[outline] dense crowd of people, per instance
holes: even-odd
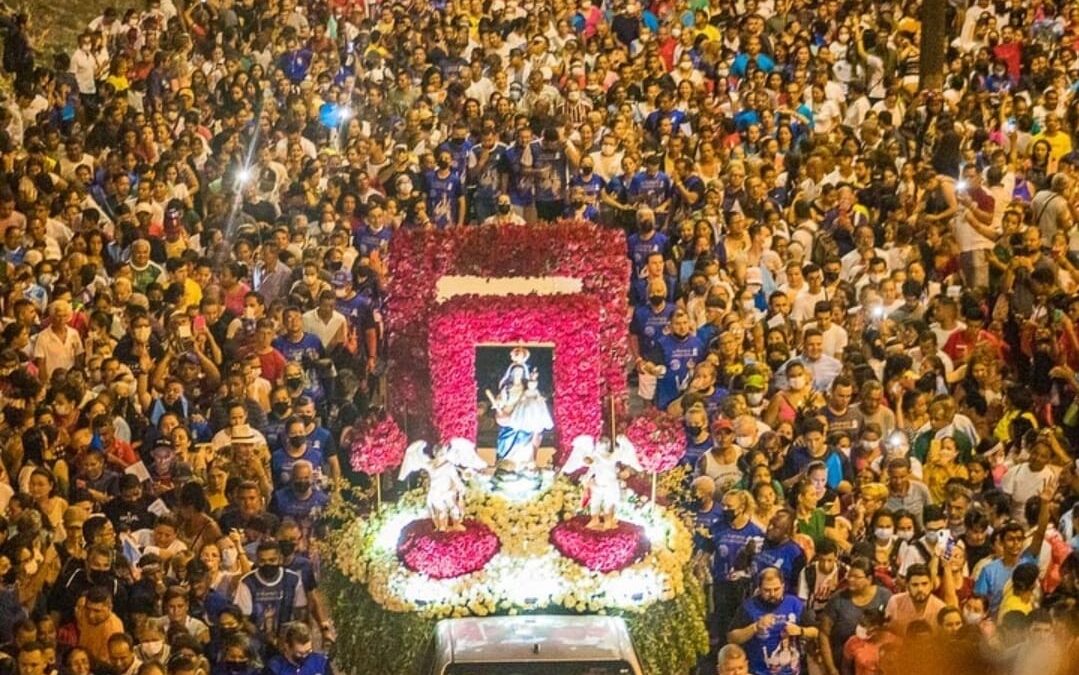
[[[921,3],[787,0],[396,0],[367,4],[360,0],[145,0],[144,6],[106,10],[86,27],[73,51],[55,51],[26,14],[0,10],[7,95],[0,107],[0,406],[0,671],[26,675],[327,674],[335,629],[319,585],[320,514],[350,475],[346,435],[379,394],[388,245],[395,230],[583,219],[626,231],[632,264],[629,375],[639,399],[684,418],[700,577],[708,588],[711,647],[700,672],[847,675],[914,672],[929,647],[982,655],[984,667],[1011,674],[1054,672],[1079,634],[1079,464],[1079,295],[1079,97],[1079,13],[1074,4],[993,0],[947,3],[944,87],[920,89]],[[377,672],[377,664],[344,664],[353,672]]]

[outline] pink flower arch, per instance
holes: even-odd
[[[628,292],[630,269],[624,233],[586,222],[563,221],[522,226],[507,225],[475,226],[446,230],[398,231],[391,241],[389,255],[390,281],[387,288],[387,325],[390,365],[388,381],[391,408],[411,437],[448,437],[452,430],[472,432],[465,436],[474,438],[475,419],[474,344],[497,339],[470,335],[451,319],[435,320],[447,316],[446,308],[468,304],[455,298],[440,306],[436,296],[438,280],[445,275],[472,275],[486,278],[567,276],[581,281],[581,294],[551,297],[534,302],[523,296],[488,297],[475,302],[468,312],[480,311],[483,305],[515,308],[517,319],[506,324],[517,326],[510,341],[554,342],[546,336],[558,328],[547,324],[564,321],[581,327],[574,317],[549,306],[556,297],[561,304],[577,299],[591,300],[594,322],[586,337],[581,333],[573,340],[592,343],[591,364],[573,364],[569,345],[555,350],[557,389],[555,419],[562,448],[576,428],[592,428],[590,423],[574,424],[573,415],[559,410],[559,399],[573,401],[577,397],[566,389],[573,386],[587,387],[595,400],[580,417],[602,418],[602,398],[613,394],[621,409],[626,395],[625,373],[628,362]],[[433,372],[433,352],[442,350],[448,340],[459,346],[455,358],[468,358],[468,380],[456,367],[451,375],[457,393],[451,392],[443,371]],[[584,384],[574,385],[567,375],[576,371],[592,374],[596,377]],[[450,420],[448,410],[463,411],[462,399],[471,401],[466,420]],[[479,329],[498,322],[493,317],[475,320]],[[522,313],[525,306],[538,315],[528,320]],[[455,403],[440,403],[441,396],[450,396]],[[471,341],[468,351],[462,345]]]
[[[430,326],[433,335],[440,336],[430,344],[430,369],[433,385],[433,415],[438,434],[441,438],[460,437],[475,439],[477,431],[477,386],[475,380],[476,344],[483,343],[512,345],[525,342],[553,344],[553,415],[558,449],[565,454],[573,438],[581,434],[596,434],[603,427],[603,401],[605,390],[600,359],[600,312],[598,302],[587,295],[531,295],[498,297],[458,296],[440,306]]]

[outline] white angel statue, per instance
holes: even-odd
[[[407,448],[398,478],[403,481],[418,470],[425,470],[430,478],[426,501],[428,511],[437,531],[463,531],[465,485],[460,474],[461,469],[480,471],[488,467],[487,463],[478,455],[474,443],[462,438],[454,438],[445,444],[437,444],[429,453],[427,441],[416,441]]]
[[[571,454],[562,469],[563,473],[570,474],[585,466],[589,468],[582,481],[586,489],[583,506],[587,505],[591,516],[588,529],[608,530],[617,527],[616,510],[622,498],[622,491],[619,479],[619,465],[627,466],[638,471],[643,471],[632,443],[624,435],[617,435],[613,446],[609,438],[595,439],[587,434],[573,439]]]

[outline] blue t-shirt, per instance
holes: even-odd
[[[722,504],[718,502],[713,502],[712,507],[707,511],[697,511],[695,515],[694,548],[699,551],[707,551],[711,550],[711,543],[710,539],[711,535],[720,525],[724,519]]]
[[[311,463],[317,474],[320,470],[323,463],[323,456],[321,452],[308,446],[300,457],[294,457],[290,455],[283,449],[273,452],[271,456],[271,473],[274,486],[278,488],[286,486],[290,479],[293,466],[300,460],[305,460]]]
[[[752,538],[764,538],[764,531],[757,525],[750,520],[742,529],[735,529],[724,523],[718,526],[713,532],[713,540],[715,551],[713,562],[713,581],[717,584],[730,579],[731,574],[735,571],[736,560],[743,549]]]
[[[659,337],[664,334],[664,331],[669,323],[670,317],[676,308],[672,303],[665,303],[662,309],[657,312],[649,305],[635,308],[631,322],[630,331],[638,337],[640,355],[646,355],[654,352]]]
[[[1010,579],[1015,567],[1023,563],[1037,563],[1037,559],[1024,551],[1015,566],[1006,566],[1002,559],[997,559],[987,564],[980,573],[974,585],[974,592],[979,595],[983,595],[989,599],[989,616],[995,616],[1003,599],[1003,593],[1005,586]]]
[[[450,153],[451,157],[451,171],[467,182],[467,170],[472,149],[475,145],[472,141],[465,139],[458,143],[453,139],[449,139],[438,146],[436,155],[444,151]]]
[[[393,232],[390,228],[384,227],[377,231],[373,229],[368,225],[362,225],[355,230],[353,238],[354,245],[361,254],[365,256],[370,254],[373,251],[377,251],[383,255],[388,248]]]
[[[655,208],[667,201],[671,193],[671,182],[668,176],[660,170],[654,175],[649,175],[647,171],[641,171],[634,176],[630,183],[628,192],[633,202]]]
[[[481,201],[491,203],[495,201],[501,189],[501,176],[500,169],[503,163],[503,156],[506,150],[505,146],[497,144],[488,153],[488,160],[482,169],[477,169],[479,159],[483,152],[482,146],[476,145],[470,151],[470,162],[472,166],[467,175],[468,184],[475,187],[474,199]]]
[[[512,204],[518,206],[526,206],[532,204],[535,198],[535,188],[532,176],[527,174],[528,167],[523,166],[521,160],[526,148],[516,145],[512,145],[505,150],[501,157],[502,171],[508,178],[508,193]]]
[[[692,469],[696,466],[700,458],[713,447],[714,443],[710,435],[703,441],[699,443],[687,438],[686,445],[683,456],[680,461],[680,465],[688,466]]]
[[[582,187],[586,196],[587,201],[593,204],[598,204],[600,199],[600,194],[604,186],[604,182],[602,178],[593,172],[587,179],[580,175],[577,175],[570,179],[569,184],[570,187]]]
[[[627,238],[628,252],[633,264],[634,273],[638,274],[645,264],[649,255],[654,252],[662,253],[667,249],[668,239],[667,235],[661,232],[655,232],[649,237],[645,238],[639,233],[633,233]]]
[[[534,180],[535,190],[535,200],[540,201],[561,201],[564,197],[567,182],[568,162],[566,154],[562,147],[546,147],[542,141],[533,141],[532,148],[536,176]]]
[[[670,334],[663,335],[656,341],[657,349],[653,359],[657,364],[666,367],[666,372],[658,381],[656,393],[656,406],[663,410],[679,396],[686,386],[695,366],[703,357],[705,350],[698,338],[691,333],[682,339]]]
[[[464,195],[463,187],[458,174],[451,172],[447,177],[440,177],[436,171],[430,171],[425,175],[428,214],[435,227],[444,228],[458,222],[459,208],[459,198]]]
[[[312,333],[304,332],[300,340],[292,343],[286,336],[278,336],[271,345],[280,352],[287,361],[299,363],[304,366],[308,384],[317,400],[321,400],[324,396],[324,388],[314,362],[322,358],[325,353],[321,340]]]
[[[310,533],[315,521],[327,507],[330,499],[328,495],[317,487],[313,488],[310,496],[305,499],[298,498],[289,486],[274,491],[272,498],[270,511],[282,518],[287,517],[291,518],[297,522],[306,535]]]
[[[785,595],[778,605],[772,606],[766,604],[757,596],[750,597],[742,604],[731,623],[731,629],[745,628],[767,615],[773,615],[777,618],[768,629],[757,631],[751,639],[742,645],[749,662],[749,671],[755,675],[799,675],[802,671],[802,656],[804,652],[801,637],[787,637],[785,632],[787,623],[801,625],[805,612],[805,603],[795,595]]]
[[[769,544],[766,540],[764,545],[757,553],[753,561],[754,579],[758,576],[760,572],[767,568],[772,567],[779,569],[783,575],[786,592],[796,594],[800,575],[805,565],[806,560],[804,552],[800,546],[793,540],[789,540],[777,546]]]

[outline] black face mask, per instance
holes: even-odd
[[[646,234],[650,233],[654,230],[655,224],[649,221],[646,221],[639,224],[639,228],[640,232]]]
[[[697,295],[703,295],[707,293],[708,287],[703,285],[693,286],[693,293]]]
[[[270,564],[260,564],[257,568],[259,575],[265,580],[270,580],[276,577],[280,570],[280,565]]]
[[[695,437],[699,436],[704,427],[697,425],[692,425],[687,427],[687,431],[691,437]]]
[[[823,273],[824,283],[830,285],[836,282],[839,276],[839,274],[835,272],[826,271]]]
[[[293,389],[300,388],[303,383],[302,377],[293,377],[289,378],[286,378],[286,384],[289,389]]]
[[[451,139],[451,144],[455,146],[455,147],[459,147],[464,144],[466,139],[454,138]]]
[[[335,272],[340,270],[342,266],[342,261],[329,261],[326,263],[328,270]]]
[[[580,200],[574,200],[572,203],[573,208],[578,209],[576,208],[580,208],[584,205],[584,201]]]
[[[736,513],[734,509],[724,508],[722,511],[725,520],[729,523],[734,521],[736,517]]]
[[[86,575],[88,580],[95,585],[106,585],[111,583],[113,579],[113,575],[110,571],[94,570],[87,570]]]
[[[311,487],[311,481],[292,481],[292,487],[294,494],[306,494]]]
[[[449,168],[450,164],[449,162],[443,161],[440,160],[438,163],[438,167],[440,170],[444,170]]]
[[[305,425],[309,426],[313,424],[315,420],[314,416],[310,415],[301,415],[301,419]]]
[[[278,416],[278,417],[282,417],[288,412],[290,405],[288,402],[274,402],[271,407],[274,414]]]
[[[593,170],[592,167],[582,167],[582,171],[581,169],[582,176],[586,176],[586,177],[591,175]]]
[[[289,446],[294,449],[299,449],[303,447],[306,442],[306,436],[298,435],[296,436],[288,436],[288,442]]]
[[[279,541],[279,548],[283,556],[288,557],[294,554],[297,546],[296,542],[292,541]]]
[[[511,204],[498,204],[498,212],[503,215],[509,214],[511,210]]]
[[[224,662],[223,665],[225,672],[235,674],[248,672],[249,668],[247,662]]]
[[[654,296],[649,296],[649,303],[654,306],[658,307],[664,305],[665,297],[661,295]]]

